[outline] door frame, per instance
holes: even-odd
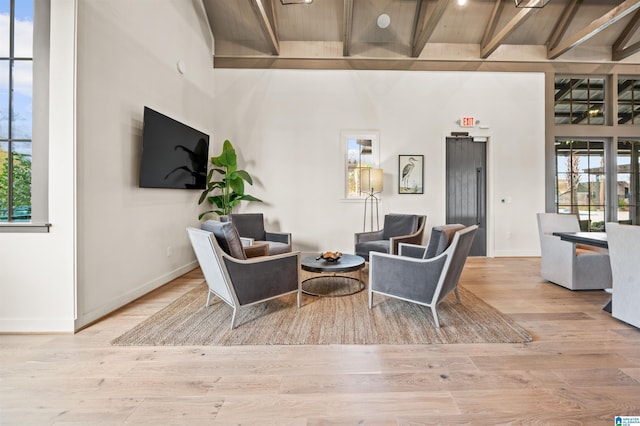
[[[486,257],[491,258],[495,257],[495,240],[494,236],[495,222],[495,215],[493,214],[494,196],[494,158],[492,146],[493,135],[489,133],[480,131],[469,132],[468,137],[478,140],[484,140],[486,145],[486,198],[485,202],[486,206]],[[446,183],[446,139],[452,137],[450,132],[459,132],[461,129],[455,129],[443,134],[442,139],[442,156],[441,160],[443,165],[441,178],[443,183]],[[442,218],[446,217],[447,193],[443,187],[441,204],[442,208]]]

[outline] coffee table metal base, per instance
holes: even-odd
[[[318,274],[306,279],[302,283],[302,291],[306,294],[316,296],[324,296],[331,297],[352,295],[361,291],[365,288],[365,284],[362,278],[362,270],[365,264],[364,258],[356,255],[345,254],[336,262],[329,262],[316,256],[303,256],[301,260],[301,268],[305,271]],[[346,274],[357,274],[357,276],[348,275]]]
[[[354,277],[345,275],[325,274],[316,276],[306,279],[302,283],[302,292],[308,295],[320,297],[339,297],[352,295],[361,292],[366,287],[358,272],[358,277]]]

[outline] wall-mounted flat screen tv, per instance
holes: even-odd
[[[139,186],[147,188],[205,189],[208,159],[209,135],[195,129],[145,106],[144,109],[141,164]]]

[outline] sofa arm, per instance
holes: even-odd
[[[424,258],[425,254],[427,251],[427,247],[425,246],[413,244],[403,243],[399,243],[398,248],[398,255],[401,256],[416,258],[420,259]]]
[[[269,241],[282,243],[287,244],[291,246],[291,233],[279,232],[272,232],[266,231],[266,241]]]
[[[417,232],[412,234],[408,235],[393,237],[390,240],[390,246],[391,254],[398,253],[398,247],[400,243],[404,243],[416,245],[422,245],[422,232]]]
[[[280,295],[296,291],[301,291],[300,270],[300,252],[294,252],[266,257],[259,257],[246,260],[239,260],[223,254],[226,267],[240,305],[245,305],[279,296]]]
[[[429,259],[417,259],[386,254],[382,253],[372,252],[370,257],[369,276],[369,290],[424,303],[431,303],[434,294],[445,264],[448,253]]]
[[[384,239],[382,238],[383,234],[383,230],[378,230],[380,231],[363,232],[359,233],[355,233],[355,242],[356,244],[364,242],[374,241],[378,241]]]

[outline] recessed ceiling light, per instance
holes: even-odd
[[[382,29],[383,29],[387,28],[390,24],[390,18],[388,14],[384,14],[379,15],[377,19],[377,26]]]
[[[466,4],[467,0],[457,0],[457,4],[460,6],[464,6]]]
[[[314,1],[312,0],[280,0],[282,5],[301,4],[310,4]]]

